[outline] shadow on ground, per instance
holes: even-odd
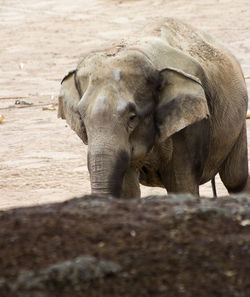
[[[0,259],[0,296],[34,297],[111,296],[183,296],[187,297],[200,296],[231,296],[246,297],[250,295],[250,196],[227,197],[218,199],[197,198],[190,195],[172,195],[163,197],[153,196],[138,200],[126,201],[87,196],[62,203],[0,212]]]

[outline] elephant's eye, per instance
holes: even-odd
[[[137,117],[136,114],[133,114],[129,116],[129,121],[134,121],[136,118]]]
[[[138,122],[138,118],[136,114],[135,113],[131,113],[129,116],[128,121],[128,128],[129,132],[132,132],[135,128]]]

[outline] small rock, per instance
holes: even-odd
[[[106,275],[110,275],[115,274],[121,271],[121,266],[118,264],[110,261],[102,260],[98,261],[95,257],[87,256],[83,256],[75,259],[66,261],[52,265],[47,268],[39,270],[38,272],[30,271],[24,272],[19,275],[15,283],[11,287],[12,291],[42,289],[48,288],[52,289],[58,286],[63,287],[71,287],[76,289],[88,282],[88,281],[96,279],[105,277]]]
[[[243,219],[240,223],[241,226],[246,226],[250,225],[250,220],[248,219],[244,220]]]
[[[0,123],[2,123],[5,118],[5,116],[0,114]]]
[[[136,233],[133,229],[130,233],[131,236],[134,237],[136,236]]]
[[[21,71],[24,67],[24,63],[20,63],[19,65],[19,69],[21,69]]]

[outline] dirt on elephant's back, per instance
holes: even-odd
[[[140,200],[124,201],[87,196],[63,203],[39,207],[19,209],[0,213],[0,221],[1,225],[0,236],[1,247],[0,252],[1,263],[0,270],[0,295],[5,297],[14,296],[70,297],[75,296],[163,296],[208,297],[215,296],[250,296],[250,197],[211,199],[199,199],[189,195],[172,196],[165,197],[153,196]]]

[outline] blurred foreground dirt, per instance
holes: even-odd
[[[125,201],[87,196],[58,204],[0,212],[0,296],[9,297],[65,297],[80,296],[97,297],[126,296],[130,297],[147,296],[191,297],[195,296],[204,297],[218,296],[223,297],[250,297],[250,197],[243,196],[235,198],[226,197],[219,199],[196,198],[190,195],[172,195],[167,197],[152,196],[142,199]]]
[[[86,147],[63,120],[57,120],[56,109],[43,109],[50,104],[56,103],[61,80],[68,71],[74,69],[82,54],[92,49],[109,46],[122,39],[137,34],[144,34],[154,22],[158,22],[165,17],[176,17],[212,34],[227,45],[240,61],[245,75],[250,76],[250,5],[248,0],[230,1],[207,0],[201,1],[195,0],[183,1],[143,0],[139,1],[93,0],[58,1],[54,0],[39,1],[27,0],[16,0],[8,1],[0,0],[0,113],[6,117],[0,125],[0,209],[7,209],[12,207],[34,205],[58,201],[63,201],[72,197],[90,193],[90,188],[86,160]],[[165,194],[165,190],[142,187],[143,196],[154,194]],[[201,195],[212,196],[210,183],[201,187]],[[219,195],[227,195],[226,190],[217,177],[217,186]],[[32,103],[32,105],[15,104],[16,100]],[[250,78],[246,83],[250,91]]]

